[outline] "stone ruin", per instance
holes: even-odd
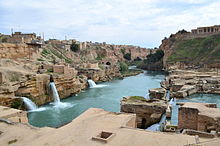
[[[179,109],[178,120],[178,128],[181,129],[189,129],[197,131],[205,132],[209,133],[214,131],[217,135],[220,130],[220,108],[215,108],[217,107],[216,104],[199,103],[195,103],[187,102],[185,103],[183,103]]]

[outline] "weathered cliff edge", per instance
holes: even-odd
[[[116,77],[122,77],[117,66],[110,66],[104,69],[91,69],[86,68],[79,70],[78,74],[72,75],[55,73],[35,74],[36,73],[23,72],[20,70],[10,71],[12,70],[1,69],[1,73],[2,82],[0,85],[0,104],[5,106],[17,108],[21,108],[22,104],[20,99],[15,97],[22,97],[22,96],[30,98],[33,101],[38,105],[41,105],[53,101],[53,98],[50,89],[49,85],[50,81],[50,75],[53,75],[54,81],[58,92],[61,98],[66,98],[73,94],[79,93],[82,90],[88,87],[87,79],[90,78],[97,82],[109,81]],[[11,78],[13,76],[17,78],[13,80]]]
[[[145,129],[151,125],[159,122],[162,116],[166,111],[167,106],[166,101],[156,99],[148,100],[143,97],[135,96],[132,96],[124,98],[121,101],[121,112],[130,113],[135,113],[137,117],[137,127],[140,128]]]

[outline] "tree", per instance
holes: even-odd
[[[75,43],[71,44],[71,45],[70,49],[74,52],[78,52],[80,49],[80,45]]]
[[[123,72],[127,71],[128,69],[128,65],[126,63],[122,62],[119,63],[120,67],[120,71]]]
[[[126,53],[123,57],[127,60],[131,60],[131,53]]]

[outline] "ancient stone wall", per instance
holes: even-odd
[[[212,108],[215,107],[213,104],[200,103],[196,103],[186,102],[188,103],[184,103],[179,109],[178,122],[178,128],[181,129],[191,129],[209,133],[212,131],[220,132],[220,109],[218,108]]]
[[[189,108],[180,107],[179,109],[178,118],[178,128],[181,129],[190,129],[197,130],[198,118],[198,111],[197,109]]]
[[[16,44],[4,43],[0,43],[0,58],[15,59],[21,58],[25,58],[29,59],[33,56],[32,55],[37,53],[40,51],[36,48],[30,48],[25,44]]]

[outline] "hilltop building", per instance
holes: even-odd
[[[214,25],[214,26],[200,27],[196,28],[198,29],[193,29],[191,30],[192,34],[209,34],[220,33],[220,25]]]
[[[11,38],[8,39],[8,42],[11,43],[19,43],[34,44],[42,44],[43,42],[43,41],[40,36],[38,36],[34,33],[26,33],[16,32],[11,35]]]

